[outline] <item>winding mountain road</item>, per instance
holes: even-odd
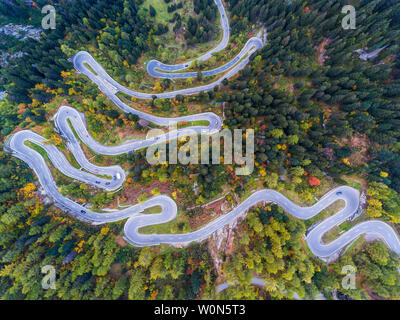
[[[273,202],[280,206],[288,213],[297,218],[304,220],[310,219],[336,201],[345,200],[345,207],[336,214],[323,221],[309,232],[306,238],[307,243],[313,254],[320,258],[327,258],[337,253],[363,234],[370,234],[383,240],[392,250],[400,255],[400,241],[395,231],[386,223],[374,220],[361,223],[352,228],[333,241],[327,244],[323,243],[322,238],[325,233],[348,219],[359,209],[359,191],[353,188],[344,186],[333,189],[311,207],[298,206],[280,193],[273,190],[262,190],[254,193],[237,207],[230,212],[219,217],[198,230],[182,234],[145,234],[138,232],[141,227],[166,223],[175,219],[177,215],[177,207],[175,201],[169,197],[164,195],[155,196],[146,201],[122,210],[104,213],[94,212],[60,194],[49,169],[43,157],[36,151],[25,145],[26,140],[42,144],[43,138],[33,132],[24,130],[12,135],[6,142],[7,149],[15,156],[23,160],[34,170],[47,194],[51,196],[57,204],[81,220],[97,225],[127,219],[124,228],[124,236],[127,241],[136,247],[158,245],[163,243],[180,246],[205,240],[228,225],[232,224],[250,208],[260,203]],[[77,176],[76,169],[69,165],[58,164],[58,159],[54,163],[65,174],[80,180],[91,179],[86,176]],[[142,214],[143,210],[154,206],[160,206],[162,210],[160,214]],[[53,145],[50,149],[44,146],[52,162],[59,152]],[[78,132],[87,132],[85,128],[76,127]],[[67,108],[63,108],[61,113],[71,112]],[[78,144],[77,139],[73,140],[69,144]],[[78,121],[73,125],[82,125],[82,121]],[[83,141],[90,141],[94,139],[90,137]],[[97,151],[95,146],[90,146]],[[75,146],[71,151],[76,150]]]
[[[200,71],[203,77],[207,76],[211,76],[219,74],[228,70],[238,63],[240,60],[246,56],[250,56],[255,50],[262,48],[263,44],[260,38],[256,37],[251,37],[246,43],[240,52],[231,60],[225,64],[217,68],[211,70],[205,71]],[[175,79],[176,78],[193,78],[197,76],[197,72],[191,72],[171,73],[176,70],[176,66],[180,66],[178,70],[186,69],[182,67],[183,65],[176,65],[172,66],[163,64],[156,60],[152,60],[147,63],[147,71],[150,75],[154,77]],[[186,63],[184,66],[189,66],[192,64]],[[156,70],[158,70],[164,71],[162,72]]]
[[[205,61],[211,58],[213,54],[222,50],[226,47],[229,41],[230,35],[230,30],[228,18],[224,7],[221,0],[214,0],[214,2],[217,6],[220,16],[220,20],[221,28],[223,32],[223,36],[221,40],[217,46],[212,49],[196,59],[199,61]],[[165,64],[157,60],[152,60],[147,63],[147,70],[150,75],[154,77],[177,78],[184,78],[188,76],[183,76],[169,75],[161,72],[157,72],[156,69],[166,72],[173,72],[183,70],[191,66],[194,61],[189,61],[185,63],[178,64],[172,65]],[[217,74],[217,72],[213,74]]]
[[[166,98],[173,98],[179,95],[190,95],[211,90],[216,86],[221,84],[224,79],[228,79],[235,75],[248,64],[251,55],[256,51],[265,45],[262,35],[262,30],[256,36],[249,39],[239,53],[231,60],[225,64],[217,68],[207,71],[201,72],[203,76],[210,76],[226,72],[223,76],[211,83],[196,87],[155,94],[135,91],[123,86],[113,79],[93,57],[87,51],[81,51],[75,54],[71,59],[74,66],[77,71],[87,76],[90,80],[96,84],[103,93],[110,97],[119,92],[141,99]],[[146,63],[148,72],[152,77],[171,78],[191,78],[197,76],[197,72],[189,72],[173,73],[190,67],[193,61],[189,61],[185,63],[173,65],[168,65],[156,60],[152,60]],[[209,59],[213,53],[220,51],[225,48],[229,40],[229,26],[228,19],[221,0],[214,0],[219,10],[221,18],[221,27],[223,31],[223,37],[220,43],[214,48],[197,59],[200,61],[205,61]]]
[[[55,125],[61,136],[67,140],[67,146],[75,156],[78,162],[83,164],[81,166],[87,168],[88,165],[84,166],[86,159],[72,130],[70,124],[74,127],[75,132],[81,141],[97,154],[108,155],[112,156],[119,155],[149,147],[149,146],[186,136],[201,134],[211,134],[216,133],[222,128],[222,121],[215,113],[206,113],[189,116],[173,118],[163,118],[151,116],[152,122],[156,123],[161,126],[169,127],[180,122],[189,122],[201,120],[205,120],[209,122],[208,126],[203,125],[195,126],[191,126],[179,129],[172,130],[164,134],[157,135],[157,136],[145,139],[132,139],[122,144],[113,146],[106,146],[99,143],[88,133],[84,119],[84,115],[75,109],[68,106],[61,106],[53,118]]]
[[[97,84],[100,90],[124,112],[137,114],[139,117],[165,127],[177,122],[204,120],[208,121],[209,126],[194,126],[171,131],[149,139],[139,140],[131,140],[118,146],[104,146],[95,141],[87,131],[83,115],[74,109],[66,106],[61,107],[53,119],[57,129],[64,139],[68,148],[84,171],[70,165],[61,151],[54,146],[46,144],[44,138],[29,130],[18,131],[6,140],[5,149],[28,164],[34,171],[46,193],[55,200],[56,205],[81,220],[96,225],[127,219],[124,228],[124,237],[131,244],[138,247],[165,244],[183,246],[193,242],[203,241],[226,226],[232,224],[252,207],[260,203],[273,202],[280,206],[289,214],[303,220],[310,219],[336,201],[345,200],[345,207],[336,214],[321,222],[307,234],[306,241],[313,254],[322,259],[336,254],[363,234],[372,235],[381,239],[394,251],[400,255],[400,240],[394,229],[384,222],[374,220],[361,223],[352,228],[330,243],[325,244],[321,239],[325,233],[350,218],[358,210],[360,199],[359,193],[356,189],[344,186],[333,189],[311,207],[300,207],[275,190],[262,190],[254,193],[233,210],[215,219],[199,229],[188,233],[178,234],[144,234],[139,232],[142,227],[166,223],[175,219],[177,215],[177,205],[173,199],[165,195],[159,195],[125,209],[105,212],[94,212],[64,196],[59,192],[50,170],[41,154],[26,145],[27,140],[42,147],[55,167],[65,175],[77,180],[108,190],[113,190],[120,187],[126,175],[119,166],[101,167],[91,164],[86,158],[80,146],[81,141],[98,154],[117,155],[144,148],[162,142],[193,134],[209,134],[219,131],[222,126],[222,120],[215,113],[206,113],[176,118],[162,118],[136,110],[123,103],[116,95],[117,91],[142,99],[153,99],[153,94],[136,92],[126,88],[111,78],[89,53],[81,51],[72,58],[75,68]],[[210,90],[225,78],[233,75],[248,63],[250,52],[262,44],[260,39],[250,46],[250,51],[242,50],[246,56],[242,56],[236,64],[219,80],[204,86],[157,94],[157,98],[172,98],[179,94],[185,95]],[[155,206],[161,207],[161,214],[143,214],[144,210]],[[111,179],[101,178],[96,175],[109,176]],[[79,139],[75,135],[71,128],[71,123]],[[84,65],[89,64],[95,73]]]
[[[72,62],[76,70],[86,76],[99,87],[100,91],[109,96],[114,95],[119,92],[121,92],[127,95],[141,99],[149,100],[155,98],[173,98],[179,95],[190,95],[213,90],[215,86],[220,85],[224,79],[228,79],[234,76],[248,64],[251,55],[257,50],[263,47],[263,43],[261,39],[255,37],[248,40],[243,50],[231,61],[223,66],[207,72],[203,72],[203,75],[208,75],[221,73],[228,70],[223,76],[211,83],[207,84],[201,86],[161,93],[145,93],[132,90],[123,86],[116,81],[105,71],[101,65],[97,63],[89,53],[85,51],[80,51],[72,57]],[[194,77],[198,73],[188,72],[175,74],[178,77],[183,78]],[[173,73],[163,76],[171,78],[175,77]],[[154,68],[152,72],[156,75],[162,76],[162,73],[157,73]],[[89,69],[86,65],[90,66]]]

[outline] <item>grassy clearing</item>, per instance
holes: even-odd
[[[50,162],[50,160],[48,156],[46,151],[43,148],[36,144],[30,141],[25,141],[25,145],[29,147],[39,153],[46,161],[46,162]]]
[[[79,137],[79,136],[73,126],[70,119],[67,119],[67,122],[73,133],[76,139],[80,142],[82,142]]]
[[[145,234],[154,234],[152,233],[159,234],[169,234],[180,233],[179,231],[179,227],[180,221],[179,223],[176,219],[174,220],[166,223],[154,225],[143,227],[139,229],[139,232]]]
[[[122,92],[117,92],[117,94],[116,94],[119,99],[126,104],[130,105],[132,103],[131,98],[132,97]]]
[[[137,135],[133,135],[128,137],[127,137],[123,139],[121,139],[117,142],[119,143],[111,143],[109,144],[110,146],[117,145],[127,142],[131,141],[132,140],[141,140],[145,139],[145,138],[144,134],[143,136]]]
[[[153,206],[155,207],[148,208],[143,211],[144,214],[157,214],[162,212],[162,210],[161,206]]]
[[[153,6],[156,11],[156,16],[152,19],[154,19],[156,23],[168,23],[172,18],[174,13],[168,13],[167,8],[168,8],[168,4],[166,4],[164,0],[145,0],[140,7],[140,10],[144,12],[148,15],[150,16],[149,9],[150,5]],[[173,2],[169,3],[172,4]]]
[[[99,75],[96,73],[96,72],[89,64],[85,63],[84,62],[84,66],[90,70],[91,72],[97,76]]]
[[[158,59],[165,63],[172,64],[178,63],[180,61],[187,61],[193,59],[215,47],[222,38],[222,31],[220,27],[220,20],[219,13],[216,20],[213,24],[217,26],[218,32],[212,40],[204,43],[199,43],[189,48],[182,33],[175,34],[172,29],[175,24],[169,22],[176,12],[182,17],[182,25],[185,26],[189,16],[194,17],[198,15],[194,12],[193,0],[179,0],[175,2],[175,4],[182,3],[184,8],[178,9],[171,13],[168,13],[167,9],[173,2],[167,4],[162,0],[145,0],[141,7],[141,12],[143,12],[147,15],[149,15],[149,6],[152,5],[155,9],[157,13],[153,20],[157,23],[167,24],[170,30],[165,34],[159,36],[155,36],[156,44],[162,46],[162,50],[149,53],[151,55],[145,55],[143,61],[147,61],[151,59]]]
[[[307,228],[308,228],[315,223],[322,221],[331,216],[335,214],[345,207],[345,202],[342,200],[338,200],[333,203],[328,207],[312,218],[305,221],[305,224]]]
[[[347,185],[359,190],[360,191],[361,191],[365,188],[367,184],[364,178],[359,176],[353,175],[349,176],[341,176],[341,179],[346,182]]]
[[[116,156],[102,155],[97,153],[90,148],[85,144],[82,141],[75,130],[69,118],[67,121],[74,135],[78,141],[83,147],[83,150],[87,157],[88,158],[90,158],[94,156],[99,156],[109,158],[113,160],[114,162],[118,162],[116,158]],[[90,152],[89,156],[87,155],[89,154],[85,153],[85,150]],[[111,178],[112,177],[104,176],[107,178]],[[95,163],[95,164],[100,165],[102,164]]]
[[[208,126],[209,124],[209,122],[205,120],[197,120],[199,121],[182,122],[178,123],[178,124],[177,128],[179,129],[188,127],[197,126]]]
[[[362,191],[362,185],[360,183],[356,182],[349,182],[348,185],[349,186],[359,190],[360,191]]]
[[[328,243],[334,240],[340,236],[343,233],[349,230],[354,226],[360,223],[369,220],[367,219],[369,218],[364,215],[363,215],[353,220],[355,221],[345,221],[338,226],[335,227],[328,231],[323,237],[323,241]]]
[[[67,160],[71,163],[72,166],[78,169],[82,168],[81,167],[74,156],[72,155],[74,154],[68,153],[66,155]]]
[[[107,179],[111,180],[112,178],[112,176],[107,175],[95,174],[85,169],[82,169],[82,171],[89,173],[96,176],[100,178]]]

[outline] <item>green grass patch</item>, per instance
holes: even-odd
[[[67,119],[67,122],[71,129],[76,139],[81,142],[81,141],[78,134],[77,133],[72,124],[70,120],[71,119]]]
[[[81,144],[85,145],[92,155],[97,156],[105,157],[110,158],[115,162],[118,162],[116,158],[116,156],[112,156],[99,154],[92,150],[92,149],[82,142],[82,141],[75,130],[69,118],[67,121],[73,133],[76,138]],[[107,176],[103,176],[99,175],[99,177],[108,178],[106,179],[111,179],[112,177]]]
[[[307,228],[311,227],[312,225],[329,217],[337,213],[342,209],[344,208],[345,201],[341,200],[337,200],[329,206],[324,210],[319,213],[315,216],[305,221],[304,222]]]
[[[129,95],[122,92],[117,92],[116,95],[121,101],[128,105],[133,102],[131,100],[131,96],[129,96]]]
[[[168,23],[172,18],[174,13],[168,13],[167,8],[168,8],[168,4],[163,0],[145,0],[140,7],[140,10],[147,14],[150,18],[150,14],[149,9],[150,5],[153,6],[156,11],[156,15],[153,19],[158,23]],[[170,2],[171,5],[174,2]]]
[[[29,147],[37,152],[48,162],[50,162],[50,160],[48,156],[46,151],[43,148],[36,144],[30,141],[25,141],[25,145]]]
[[[91,174],[96,176],[100,178],[107,179],[111,180],[112,178],[112,176],[107,175],[95,174],[85,169],[82,169],[83,171]]]
[[[347,185],[354,188],[360,190],[358,191],[362,191],[362,185],[360,183],[356,182],[348,182]]]
[[[78,169],[82,168],[81,167],[73,155],[74,154],[68,153],[66,157],[67,157],[67,159],[71,164],[74,167]]]
[[[91,72],[97,76],[98,76],[98,75],[94,69],[87,63],[84,63],[84,66],[90,70]]]
[[[162,212],[162,210],[161,206],[153,206],[155,207],[148,208],[143,211],[144,214],[158,214]]]
[[[178,129],[194,126],[208,126],[209,124],[209,122],[205,120],[197,120],[199,121],[183,122],[178,123]]]

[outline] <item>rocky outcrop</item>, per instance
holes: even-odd
[[[1,27],[0,28],[0,34],[3,34],[14,37],[21,40],[25,40],[29,38],[36,40],[39,40],[42,30],[41,28],[37,28],[33,26],[29,25],[18,25],[10,23],[6,25]]]

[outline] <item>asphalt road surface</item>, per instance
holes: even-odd
[[[172,73],[176,68],[178,66],[179,70],[186,69],[181,66],[190,66],[192,62],[180,65],[167,65],[163,64],[156,60],[152,60],[147,63],[147,72],[154,77],[175,79],[173,78],[193,78],[197,76],[197,72],[190,72]],[[231,60],[225,64],[217,68],[211,70],[205,71],[200,71],[203,77],[207,76],[211,76],[219,74],[228,70],[238,63],[242,58],[246,56],[250,56],[255,50],[262,48],[263,44],[261,40],[257,37],[253,37],[248,40],[240,52]]]
[[[184,128],[144,140],[131,140],[119,146],[104,146],[95,141],[87,131],[83,115],[72,108],[64,106],[60,108],[54,118],[55,125],[66,142],[67,146],[83,170],[73,167],[56,147],[45,143],[45,139],[32,131],[25,130],[14,134],[7,139],[5,149],[28,164],[35,172],[46,193],[52,198],[58,206],[81,220],[97,225],[127,219],[124,229],[125,239],[134,246],[152,246],[164,243],[179,246],[201,241],[220,231],[226,226],[232,224],[250,208],[258,203],[273,202],[277,204],[294,217],[305,220],[313,217],[337,200],[345,200],[346,206],[336,214],[323,221],[307,234],[306,240],[311,251],[318,257],[323,259],[336,254],[364,233],[381,239],[394,251],[400,255],[400,242],[397,234],[387,223],[374,220],[361,223],[352,228],[330,243],[323,243],[322,236],[328,231],[348,219],[357,211],[359,204],[359,192],[355,189],[343,186],[330,191],[314,205],[310,207],[302,207],[295,204],[281,194],[273,190],[263,190],[256,192],[230,212],[217,218],[198,230],[182,234],[144,234],[139,232],[142,227],[166,223],[177,218],[177,205],[173,199],[165,195],[159,195],[125,209],[105,212],[95,212],[65,197],[59,192],[50,170],[41,154],[26,145],[25,141],[30,141],[41,146],[46,152],[53,165],[64,174],[74,179],[108,190],[113,190],[120,187],[125,177],[123,170],[119,166],[101,167],[91,164],[85,157],[78,140],[74,135],[69,124],[71,123],[81,141],[98,154],[117,155],[133,151],[182,136],[194,134],[208,134],[219,131],[222,126],[222,120],[212,112],[177,118],[162,118],[133,109],[122,102],[116,95],[117,91],[142,99],[153,99],[153,94],[136,92],[124,87],[111,78],[89,53],[82,51],[74,56],[72,60],[76,69],[98,85],[99,89],[124,112],[137,114],[141,118],[165,127],[178,122],[204,120],[208,121],[209,125]],[[262,41],[258,38],[250,47],[250,51],[242,50],[243,55],[238,63],[234,63],[225,75],[212,84],[170,92],[157,94],[157,98],[172,98],[179,94],[186,95],[210,90],[224,79],[234,75],[248,63],[251,52],[262,46]],[[143,210],[155,206],[161,207],[161,214],[142,214]],[[89,64],[95,73],[91,71],[84,64]],[[219,68],[222,73],[224,66]]]
[[[223,32],[223,36],[219,44],[214,48],[196,59],[199,61],[205,61],[211,58],[213,54],[222,50],[226,47],[229,41],[230,34],[230,30],[228,18],[224,7],[221,0],[213,0],[217,6],[220,16],[221,28]],[[183,70],[189,67],[194,61],[187,61],[189,62],[173,65],[165,64],[157,60],[152,60],[147,63],[147,70],[149,74],[155,77],[164,77],[162,73],[155,71],[157,69],[168,72],[173,72]],[[167,78],[177,78],[180,76],[164,76]]]
[[[87,51],[80,51],[72,57],[72,61],[76,70],[86,76],[99,87],[99,90],[108,96],[114,95],[119,92],[123,93],[136,98],[149,100],[155,98],[173,98],[179,95],[190,95],[213,90],[215,86],[220,85],[224,79],[229,79],[241,70],[248,64],[251,54],[253,53],[263,45],[261,40],[257,38],[252,38],[246,43],[245,47],[249,51],[238,53],[245,56],[236,56],[232,61],[240,61],[232,67],[233,63],[229,62],[228,64],[216,69],[222,72],[229,69],[222,77],[211,83],[201,86],[161,93],[145,93],[132,90],[123,86],[114,80],[94,59]],[[191,77],[191,73],[187,73],[185,74],[179,74],[183,77]],[[89,65],[95,73],[94,73],[85,65]]]
[[[188,244],[193,241],[201,241],[206,239],[226,226],[232,224],[250,208],[258,203],[269,202],[273,202],[280,206],[289,214],[297,218],[304,220],[310,219],[336,201],[340,200],[344,200],[346,204],[344,208],[336,214],[322,222],[310,231],[306,238],[307,243],[311,251],[319,258],[327,258],[337,253],[360,236],[364,234],[370,234],[383,240],[396,253],[400,254],[400,241],[396,233],[392,227],[383,222],[374,220],[361,223],[352,228],[333,241],[327,244],[323,243],[322,238],[325,233],[348,219],[357,211],[359,204],[359,194],[358,190],[346,186],[342,186],[334,189],[329,192],[314,205],[310,207],[302,207],[292,202],[281,194],[273,190],[262,190],[255,193],[230,212],[219,217],[200,229],[192,232],[178,235],[176,234],[140,234],[139,228],[150,225],[165,223],[176,218],[176,213],[172,215],[172,212],[149,215],[138,215],[128,220],[124,228],[126,239],[135,246],[156,245],[163,243],[172,244],[177,244],[181,243]]]
[[[124,111],[125,107],[120,106],[121,102],[115,94],[119,92],[141,99],[166,98],[173,98],[179,95],[191,95],[212,90],[217,86],[221,84],[224,79],[228,79],[236,74],[247,65],[252,54],[263,47],[265,43],[262,36],[261,30],[257,36],[248,40],[238,55],[224,65],[212,70],[201,72],[205,76],[216,75],[225,72],[223,76],[211,83],[196,87],[155,94],[135,91],[123,86],[113,79],[95,59],[87,51],[80,51],[71,58],[72,63],[77,71],[85,75],[98,86],[100,91],[106,95]],[[155,77],[174,78],[183,78],[196,77],[198,72],[192,72],[172,73],[170,72],[179,71],[190,67],[192,61],[176,65],[170,65],[164,64],[156,60],[152,60],[147,63],[147,70],[149,74]],[[225,48],[229,40],[229,25],[226,13],[223,7],[221,0],[214,0],[219,10],[221,17],[221,26],[223,30],[223,39],[215,48],[198,58],[198,60],[204,61],[210,58],[214,52],[220,51]]]
[[[53,198],[58,206],[66,210],[81,220],[89,222],[95,225],[127,219],[124,228],[124,238],[131,244],[138,247],[159,245],[163,243],[179,246],[185,246],[192,242],[199,242],[208,238],[213,234],[232,224],[253,206],[260,203],[273,202],[280,206],[289,214],[297,218],[304,220],[310,219],[336,201],[345,200],[345,207],[336,214],[323,221],[309,232],[306,238],[307,243],[311,251],[319,258],[327,258],[337,253],[363,234],[369,234],[381,239],[394,251],[400,255],[400,241],[395,231],[386,223],[375,220],[364,222],[355,226],[328,244],[323,243],[322,236],[328,231],[350,218],[359,208],[359,191],[353,188],[344,186],[333,189],[311,207],[301,207],[289,200],[280,193],[273,190],[261,190],[253,194],[232,211],[217,218],[198,230],[182,234],[143,234],[138,230],[142,227],[166,223],[175,219],[177,215],[177,206],[173,199],[164,195],[159,195],[125,209],[112,212],[101,213],[92,211],[60,194],[49,169],[43,157],[36,151],[25,145],[25,141],[43,142],[41,137],[30,131],[20,131],[9,138],[6,142],[6,148],[15,156],[23,160],[34,170],[47,194]],[[64,160],[59,163],[53,162],[58,154],[51,155],[57,148],[46,149],[50,159],[64,174],[77,179],[83,177],[77,177],[76,169],[69,165],[64,165]],[[143,210],[160,205],[162,213],[156,214],[142,214]]]
[[[84,115],[75,109],[68,106],[61,106],[53,118],[55,125],[59,132],[67,141],[67,145],[77,160],[83,167],[86,160],[79,145],[79,141],[75,137],[68,121],[71,123],[80,140],[92,150],[98,154],[115,156],[146,148],[150,146],[185,136],[217,133],[222,127],[222,119],[213,113],[206,113],[188,116],[173,118],[164,118],[152,116],[139,111],[140,117],[151,121],[161,126],[168,127],[183,121],[188,122],[203,120],[210,122],[208,126],[203,125],[186,127],[180,129],[172,130],[167,133],[158,135],[147,139],[132,139],[122,144],[113,146],[106,146],[99,143],[91,137],[87,130]],[[85,168],[90,167],[86,163]]]

